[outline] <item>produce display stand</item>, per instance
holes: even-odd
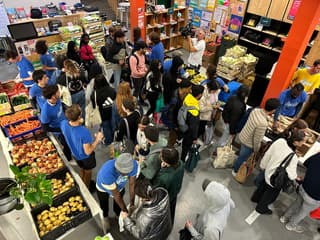
[[[2,234],[8,239],[25,239],[40,240],[37,229],[32,217],[31,212],[31,208],[29,204],[25,203],[24,209],[19,211],[15,210],[0,217],[0,227],[2,230]],[[99,227],[106,233],[106,229],[102,210],[89,191],[83,182],[80,177],[75,171],[69,164],[65,157],[61,148],[54,135],[49,132],[47,135],[54,145],[58,153],[62,159],[64,164],[73,177],[75,182],[78,186],[81,193],[91,212],[92,217],[96,222]],[[13,146],[10,140],[0,130],[0,141],[4,156],[4,163],[7,167],[7,169],[0,167],[0,175],[3,177],[7,176],[13,178],[15,177],[12,172],[8,168],[9,164],[13,164],[9,151]],[[67,239],[67,236],[81,226],[81,224],[67,231],[57,239]],[[19,225],[18,221],[24,224]]]

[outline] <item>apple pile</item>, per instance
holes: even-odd
[[[39,214],[37,216],[37,222],[39,230],[39,233],[40,237],[44,236],[44,235],[68,221],[69,221],[80,212],[83,212],[87,210],[87,208],[84,204],[83,200],[79,195],[77,196],[73,196],[68,199],[69,200],[63,203],[63,204],[57,207],[51,207],[48,209],[43,211]]]
[[[29,173],[33,174],[38,172],[46,174],[50,174],[63,167],[64,165],[62,160],[59,156],[57,152],[52,152],[54,153],[50,153],[46,156],[37,157],[35,161],[31,164],[31,168],[29,169]]]
[[[46,138],[42,140],[33,140],[26,142],[28,143],[14,145],[11,154],[13,162],[16,166],[19,166],[27,164],[27,165],[31,165],[37,157],[40,157],[48,154],[56,149],[52,142],[47,138]]]

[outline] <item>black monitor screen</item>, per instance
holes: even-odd
[[[13,39],[17,40],[15,41],[20,41],[37,38],[38,36],[37,32],[34,26],[33,22],[25,22],[27,23],[13,24],[7,26]]]

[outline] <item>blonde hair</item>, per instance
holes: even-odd
[[[64,61],[64,66],[66,73],[67,74],[72,77],[75,78],[75,77],[79,77],[80,75],[80,69],[77,63],[72,60],[68,59]]]
[[[127,82],[121,82],[119,85],[117,90],[116,101],[117,110],[120,116],[121,117],[125,117],[126,115],[122,108],[123,100],[126,99],[130,99],[134,101],[135,101],[135,99],[133,95],[131,93],[131,88],[129,83]]]

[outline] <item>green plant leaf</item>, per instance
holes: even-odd
[[[14,197],[17,198],[23,197],[21,196],[23,195],[21,189],[17,186],[13,186],[15,187],[11,187],[9,191],[9,194]]]
[[[41,195],[37,192],[34,192],[30,191],[26,193],[25,196],[25,200],[29,202],[30,203],[36,204],[37,205],[41,203],[40,196]]]
[[[18,175],[21,171],[20,170],[17,166],[10,164],[10,166],[9,166],[11,171],[15,174],[13,175]]]

